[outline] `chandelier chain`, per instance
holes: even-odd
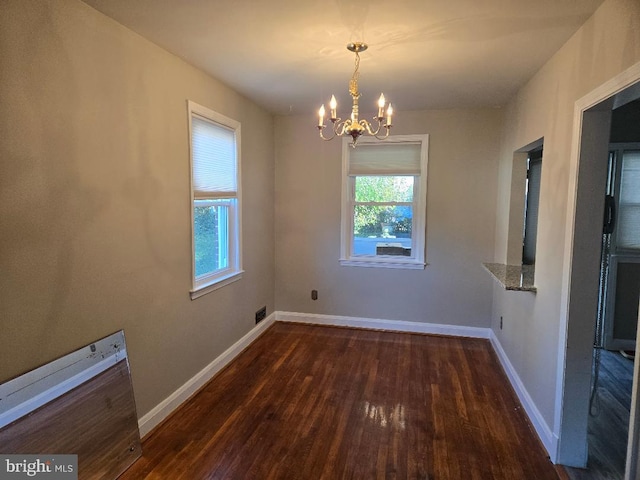
[[[358,86],[359,71],[360,57],[358,52],[356,49],[355,54],[356,57],[355,62],[355,69],[351,79],[349,83],[349,90],[350,94],[354,97],[359,97]]]

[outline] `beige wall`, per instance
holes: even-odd
[[[139,416],[144,414],[187,381],[254,326],[254,312],[265,304],[269,312],[274,311],[273,176],[273,124],[271,115],[213,79],[76,0],[3,0],[0,4],[0,254],[0,382],[124,327],[128,344]],[[191,260],[187,98],[242,122],[244,279],[194,301],[189,299]]]
[[[557,382],[556,371],[562,371],[563,365],[558,365],[559,338],[565,328],[562,317],[563,266],[568,253],[565,249],[565,224],[574,214],[568,210],[570,164],[574,106],[576,101],[600,85],[640,60],[640,3],[635,0],[607,0],[596,13],[511,101],[506,110],[500,160],[495,259],[503,262],[507,256],[508,220],[511,171],[514,151],[544,136],[544,148],[538,229],[536,271],[537,294],[506,292],[498,287],[494,288],[494,298],[492,327],[510,360],[544,420],[555,435],[560,433],[554,428],[559,422],[560,410],[556,406]],[[500,316],[503,316],[503,330],[499,329]],[[594,215],[600,215],[595,208]]]
[[[425,270],[402,270],[340,266],[341,139],[325,142],[318,137],[312,116],[285,116],[276,118],[276,300],[277,310],[480,327],[488,327],[490,320],[492,280],[480,264],[493,259],[498,148],[502,114],[500,109],[479,110],[398,111],[393,134],[429,133],[426,257],[428,264]],[[312,302],[310,295],[311,288],[319,290],[319,299]]]

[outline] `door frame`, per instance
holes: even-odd
[[[574,109],[572,143],[569,164],[569,176],[568,191],[560,314],[559,343],[554,428],[556,447],[551,453],[553,462],[574,466],[587,466],[587,437],[588,405],[591,382],[591,373],[593,338],[597,308],[599,257],[602,223],[602,217],[597,210],[590,212],[591,219],[584,213],[589,201],[585,191],[593,181],[597,182],[598,172],[590,171],[598,166],[594,159],[601,148],[608,151],[610,117],[616,98],[640,98],[640,61],[575,102]],[[630,423],[630,444],[637,445],[638,430]],[[632,414],[636,419],[639,406],[637,401],[632,407]],[[580,288],[585,279],[594,285],[589,284],[589,288]],[[604,199],[604,181],[600,198]],[[633,388],[637,388],[637,371]],[[634,470],[629,478],[637,478]],[[591,262],[590,253],[596,262]],[[601,162],[605,169],[607,162]]]

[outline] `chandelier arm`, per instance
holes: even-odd
[[[340,121],[339,117],[336,121],[331,120],[333,121],[332,135],[329,137],[325,137],[323,133],[324,128],[325,129],[326,125],[322,125],[317,127],[319,131],[320,137],[324,140],[328,141],[333,139],[337,134],[337,123],[335,123]]]
[[[389,135],[391,126],[387,125],[384,125],[386,131],[385,135],[381,137],[376,134],[374,135],[376,139],[382,140],[386,139]]]
[[[319,126],[319,133],[322,140],[329,141],[333,139],[336,136],[335,131],[332,136],[328,137],[325,137],[321,128]]]
[[[382,126],[382,124],[378,119],[377,124],[377,127],[374,131],[372,128],[372,124],[366,120],[362,119],[364,120],[360,120],[360,125],[364,127],[369,135],[376,136],[379,132]],[[377,120],[377,118],[374,117],[374,120]]]
[[[351,119],[346,119],[346,120],[336,123],[334,130],[335,130],[335,134],[339,136],[343,136],[347,130],[352,124],[352,123]]]

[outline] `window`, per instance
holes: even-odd
[[[188,101],[189,117],[191,174],[192,231],[192,283],[191,298],[194,299],[239,279],[241,275],[240,206],[239,184],[240,166],[240,124],[235,121],[194,103]]]
[[[616,228],[616,247],[618,251],[633,251],[637,252],[640,248],[640,187],[640,151],[626,150],[621,154],[622,160],[619,188],[619,205],[618,220]]]
[[[359,139],[357,148],[352,148],[348,139],[343,140],[343,188],[341,246],[340,265],[353,266],[421,269],[425,267],[425,226],[428,135],[407,135],[403,136],[392,136],[383,141],[368,137]]]
[[[539,197],[540,191],[542,160],[542,146],[540,148],[529,152],[527,163],[527,173],[525,191],[525,205],[524,220],[523,243],[523,251],[522,264],[527,265],[535,265],[537,233]]]

